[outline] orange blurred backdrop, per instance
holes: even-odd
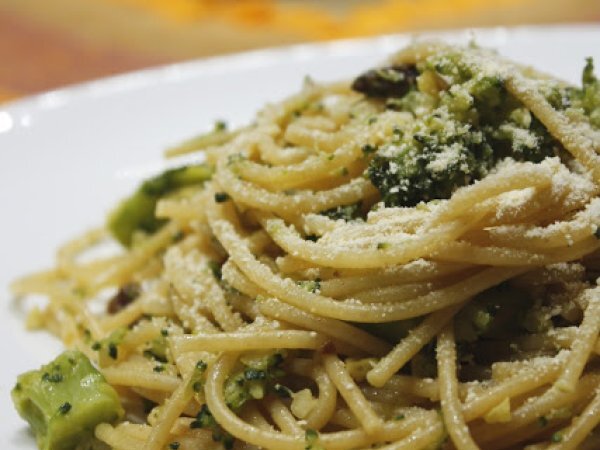
[[[6,100],[72,83],[158,64],[261,47],[311,41],[430,29],[575,22],[600,23],[600,0],[328,0],[92,0],[0,0],[0,101]]]

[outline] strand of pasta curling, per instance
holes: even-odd
[[[380,225],[376,226],[368,224],[342,228],[346,234],[357,231],[357,236],[343,238],[343,242],[330,243],[328,233],[318,243],[304,240],[282,220],[265,213],[259,214],[259,219],[264,228],[271,236],[275,242],[289,253],[316,264],[337,267],[354,267],[367,268],[402,263],[438,250],[443,251],[443,243],[452,241],[476,226],[478,218],[483,217],[493,209],[495,203],[484,201],[505,192],[531,186],[542,187],[552,182],[552,175],[559,170],[556,161],[549,161],[536,166],[530,163],[522,163],[513,170],[501,170],[497,173],[489,176],[475,185],[459,189],[438,211],[434,211],[425,230],[420,230],[420,236],[404,233],[401,238],[396,238],[397,230]],[[520,254],[512,256],[508,254],[504,258],[511,257],[515,261],[521,258],[535,259],[536,255]],[[353,259],[346,257],[350,245],[357,257]],[[468,219],[460,217],[470,207]],[[379,232],[369,240],[366,236],[375,231]],[[485,257],[487,249],[483,248],[480,252]],[[364,229],[365,239],[359,234]],[[488,264],[492,256],[483,262]],[[382,238],[385,245],[381,246]],[[532,178],[536,173],[538,177]]]
[[[564,392],[557,389],[550,388],[540,395],[531,399],[520,406],[511,413],[511,422],[504,424],[495,424],[491,425],[483,424],[478,424],[473,426],[472,433],[479,443],[489,445],[495,441],[503,437],[510,437],[512,433],[523,428],[539,419],[541,417],[553,410],[557,410],[566,406],[570,406],[578,402],[591,398],[600,381],[600,374],[591,373],[585,375],[580,379],[575,392]]]
[[[240,269],[250,280],[261,286],[275,297],[291,305],[321,316],[359,322],[382,322],[399,320],[424,315],[428,313],[460,302],[488,288],[529,270],[525,268],[490,268],[448,287],[404,302],[391,304],[365,304],[353,299],[339,301],[307,291],[291,280],[282,278],[268,267],[258,261],[227,219],[224,218],[222,207],[216,204],[209,206],[208,212],[209,222],[214,234]]]
[[[160,450],[165,446],[168,440],[172,425],[182,412],[187,404],[193,397],[193,392],[191,382],[194,372],[191,372],[187,378],[183,380],[168,400],[160,411],[158,416],[156,425],[152,427],[152,430],[144,447],[147,450]]]
[[[584,316],[572,346],[571,354],[564,371],[554,385],[557,389],[570,392],[575,390],[577,383],[592,352],[600,331],[600,287],[586,290],[580,295],[586,296],[588,300],[587,307],[584,312]]]
[[[268,294],[249,280],[237,268],[232,262],[228,261],[223,266],[223,278],[235,288],[254,298],[261,298],[256,303],[259,311],[269,317],[307,329],[316,331],[346,343],[369,354],[383,354],[389,350],[389,344],[350,324],[334,319],[318,316],[286,304],[272,298],[268,298]]]
[[[437,311],[427,316],[423,322],[414,328],[410,330],[408,336],[403,339],[395,346],[393,350],[380,360],[377,363],[367,374],[367,379],[372,386],[381,387],[430,341],[435,337],[438,333],[453,317],[458,311],[462,308],[463,304],[458,304],[453,306]]]
[[[600,386],[597,387],[594,399],[590,402],[582,413],[574,419],[570,427],[559,434],[561,438],[560,443],[556,443],[549,446],[547,450],[575,450],[578,446],[600,422]]]
[[[373,268],[396,264],[402,264],[424,256],[438,249],[445,242],[451,241],[457,238],[474,225],[471,220],[458,220],[446,223],[433,230],[417,235],[406,235],[399,237],[387,234],[384,240],[367,239],[360,247],[357,240],[335,245],[309,241],[304,239],[281,219],[271,215],[261,214],[259,216],[262,225],[276,243],[288,253],[317,265],[344,268]]]
[[[301,213],[318,212],[341,205],[353,204],[366,197],[377,195],[377,191],[369,181],[361,177],[352,180],[348,183],[326,191],[299,191],[289,195],[278,192],[272,192],[248,182],[239,179],[227,167],[217,169],[214,178],[236,202],[259,210],[276,212],[282,215],[297,215]]]
[[[318,388],[318,396],[313,407],[310,411],[307,416],[303,418],[306,429],[314,429],[318,430],[322,428],[328,423],[336,411],[337,397],[337,389],[331,380],[321,364],[315,364],[311,361],[310,367],[302,367],[297,357],[289,365],[291,373],[312,379]]]
[[[273,187],[280,191],[297,187],[301,185],[310,177],[311,181],[317,181],[331,176],[332,172],[341,166],[344,167],[362,156],[362,152],[359,143],[348,139],[345,144],[341,145],[332,154],[320,154],[309,157],[297,164],[278,167],[267,167],[251,161],[240,161],[229,165],[230,170],[239,175],[245,180],[266,188]]]
[[[456,360],[457,357],[454,338],[453,323],[445,327],[438,337],[437,352],[437,363],[440,391],[440,395],[441,407],[445,423],[449,434],[454,444],[458,450],[479,450],[478,446],[473,439],[470,434],[462,413],[462,408],[458,394],[458,386]]]
[[[382,419],[377,415],[358,387],[348,373],[343,362],[339,360],[336,355],[330,354],[324,354],[323,359],[325,369],[344,400],[368,434],[374,434],[382,431],[383,423]]]
[[[207,404],[212,414],[221,426],[232,435],[244,441],[260,447],[281,450],[304,450],[306,443],[295,436],[271,430],[263,430],[252,426],[238,418],[225,404],[223,394],[223,385],[237,359],[237,355],[231,353],[222,355],[208,371],[205,389]],[[340,450],[369,445],[376,442],[399,440],[409,435],[419,427],[431,420],[436,420],[436,412],[430,411],[408,417],[401,421],[390,421],[383,424],[382,432],[375,436],[370,435],[361,429],[324,433],[319,434],[319,441],[329,450]]]

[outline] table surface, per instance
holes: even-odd
[[[274,0],[219,1],[209,0],[172,0],[168,2],[136,0],[54,0],[47,2],[36,0],[0,0],[0,102],[70,84],[131,70],[199,57],[291,43],[429,29],[551,23],[600,22],[600,0],[431,0],[326,1]]]

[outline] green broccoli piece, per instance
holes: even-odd
[[[20,375],[11,393],[14,404],[20,416],[29,423],[36,437],[38,447],[42,450],[73,450],[78,444],[92,438],[94,429],[99,424],[105,422],[113,422],[123,417],[124,412],[116,392],[105,380],[103,376],[95,369],[85,355],[78,351],[66,351],[49,364],[35,370]]]
[[[144,181],[134,194],[122,201],[109,216],[107,226],[115,238],[123,245],[127,247],[131,246],[133,234],[139,230],[152,233],[158,230],[166,222],[155,217],[155,207],[160,198],[176,189],[190,185],[202,183],[210,179],[212,175],[212,168],[204,164],[200,164],[168,170],[159,175]]]
[[[442,119],[438,114],[434,113],[423,118],[423,122],[411,137],[404,138],[400,144],[392,144],[385,150],[377,153],[370,163],[367,172],[371,182],[379,189],[386,206],[413,206],[422,201],[444,198],[449,198],[456,188],[466,185],[484,176],[492,165],[492,149],[481,132],[472,131],[466,126],[451,118]]]
[[[277,380],[285,374],[281,368],[284,358],[281,353],[274,353],[248,365],[244,365],[242,369],[234,373],[227,381],[224,388],[224,394],[227,405],[234,410],[240,410],[247,401],[255,399],[262,399],[266,393],[271,391],[276,392]]]
[[[449,198],[457,188],[468,185],[485,176],[502,159],[510,157],[518,161],[540,162],[547,157],[561,155],[562,147],[536,118],[515,98],[508,91],[502,78],[478,74],[476,69],[462,62],[459,55],[453,55],[426,64],[422,69],[434,71],[450,83],[449,88],[440,92],[439,96],[426,111],[418,114],[420,119],[410,128],[394,134],[390,141],[379,146],[369,165],[366,173],[373,184],[379,191],[386,206],[413,206],[422,201]],[[416,114],[410,103],[414,103],[419,96],[431,96],[414,89],[405,98],[395,99],[394,108]]]

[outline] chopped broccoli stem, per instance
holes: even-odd
[[[29,423],[36,437],[40,450],[73,450],[79,444],[92,438],[94,429],[99,423],[116,421],[122,417],[124,413],[115,390],[105,381],[103,376],[95,369],[85,355],[77,351],[66,351],[49,364],[42,367],[38,370],[30,371],[19,376],[16,386],[12,391],[12,398],[19,415]]]
[[[123,245],[130,247],[134,233],[139,230],[151,233],[159,229],[165,222],[155,217],[155,209],[157,201],[163,196],[178,188],[201,183],[210,179],[212,175],[212,169],[208,165],[201,164],[168,170],[159,175],[145,181],[134,194],[121,202],[108,218],[108,228],[116,239]]]

